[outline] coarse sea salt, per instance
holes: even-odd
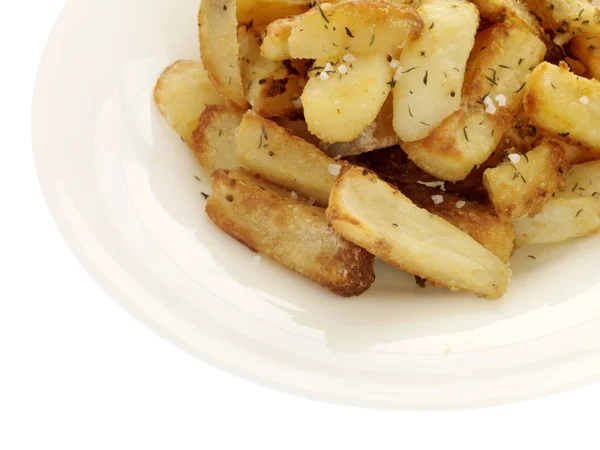
[[[455,206],[456,206],[457,209],[461,209],[466,206],[466,201],[462,200],[458,201],[457,201]]]
[[[328,171],[331,175],[336,176],[338,176],[341,170],[342,166],[338,164],[332,164],[328,166]]]
[[[351,62],[356,61],[356,58],[351,54],[346,54],[343,58],[344,62]]]
[[[337,69],[340,74],[344,74],[343,75],[348,73],[348,68],[344,65],[343,64],[337,67],[339,68]]]
[[[496,108],[494,104],[492,99],[488,96],[486,96],[483,101],[483,102],[486,107],[485,112],[489,114],[495,114],[496,112]]]
[[[589,98],[586,96],[582,96],[579,100],[582,104],[586,105],[589,104]]]
[[[398,67],[394,75],[394,80],[396,81],[400,79],[402,77],[404,69],[403,67]]]
[[[435,205],[438,205],[444,202],[444,198],[443,195],[433,195],[431,197]]]
[[[514,164],[516,164],[521,161],[521,157],[519,154],[515,153],[508,155],[508,159]]]
[[[399,60],[393,59],[390,62],[390,67],[393,69],[399,68],[400,64]]]
[[[495,100],[498,102],[498,106],[501,107],[505,107],[507,99],[505,95],[500,94],[495,96]]]
[[[329,75],[326,71],[322,71],[319,75],[319,78],[324,81],[329,79]]]

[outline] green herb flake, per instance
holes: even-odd
[[[329,19],[328,19],[323,10],[320,4],[318,7],[318,8],[322,17],[325,21],[325,22],[330,23]]]
[[[513,93],[518,93],[522,91],[525,87],[527,84],[526,82],[522,84],[520,88],[516,91]]]

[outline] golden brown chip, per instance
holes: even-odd
[[[309,205],[305,198],[294,196],[288,191],[242,169],[232,171],[216,170],[211,177],[213,192],[207,203],[207,213],[217,226],[253,251],[262,253],[288,268],[341,296],[348,297],[359,295],[369,288],[375,279],[373,269],[373,256],[359,247],[343,239],[329,227],[323,208]]]

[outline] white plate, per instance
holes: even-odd
[[[158,114],[151,100],[152,84],[165,66],[179,58],[198,58],[196,15],[198,0],[91,0],[70,1],[52,33],[41,65],[33,107],[33,143],[41,185],[57,224],[75,254],[107,292],[150,327],[195,355],[252,380],[310,397],[357,405],[396,408],[445,408],[481,406],[530,398],[563,390],[595,379],[600,372],[600,272],[596,265],[600,255],[600,238],[594,237],[545,248],[519,250],[513,261],[515,276],[509,295],[497,302],[439,290],[418,288],[410,276],[377,263],[377,281],[365,296],[348,300],[338,298],[264,258],[257,264],[252,253],[216,229],[206,217],[201,192],[208,192],[207,178],[183,143]]]

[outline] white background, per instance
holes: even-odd
[[[428,449],[448,448],[475,449],[567,448],[571,449],[598,448],[598,419],[600,388],[598,384],[548,398],[520,404],[482,410],[420,413],[363,410],[315,402],[276,392],[233,377],[187,355],[139,324],[102,292],[73,257],[59,235],[44,204],[36,177],[31,154],[29,115],[35,72],[47,36],[65,0],[23,0],[3,3],[0,32],[1,127],[0,208],[0,449],[225,449],[250,448],[273,449],[385,449],[389,448]]]

